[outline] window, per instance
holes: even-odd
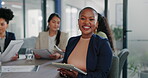
[[[42,13],[41,6],[42,0],[4,0],[2,3],[2,7],[6,7],[12,10],[13,11],[15,16],[14,16],[13,20],[10,21],[9,26],[7,30],[7,31],[14,32],[16,36],[17,39],[21,39],[25,37],[23,36],[27,37],[38,36],[39,32],[41,32],[43,28],[41,27],[43,27],[42,23],[44,18],[42,18]],[[47,12],[47,18],[48,20],[48,16],[52,13],[54,12],[54,0],[47,0],[47,4],[46,2],[47,6],[46,4],[47,10],[46,10]],[[23,13],[23,4],[25,4],[25,13]],[[24,17],[25,15],[25,19],[24,21]],[[25,21],[25,25],[24,27],[24,23]],[[25,1],[25,3],[22,2]]]
[[[14,18],[10,21],[9,26],[7,30],[7,31],[14,32],[17,39],[23,38],[24,36],[24,30],[23,26],[24,28],[23,23],[23,10],[22,12],[23,6],[22,8],[23,4],[22,0],[14,0],[16,1],[12,0],[4,0],[2,6],[2,7],[6,7],[12,10],[14,14]]]
[[[77,23],[78,19],[78,13],[79,9],[71,6],[69,6],[67,4],[66,9],[66,20],[67,24],[66,22],[67,30],[69,33],[69,37],[72,36],[80,34],[80,32],[78,26],[78,21]]]

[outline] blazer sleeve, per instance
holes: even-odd
[[[87,70],[87,75],[81,74],[79,72],[78,77],[79,78],[107,78],[108,73],[111,65],[112,55],[112,51],[107,41],[105,40],[101,45],[97,47],[97,54],[98,52],[97,57],[97,66],[94,71],[91,71]],[[91,57],[93,58],[92,55]],[[90,63],[89,65],[91,65]]]
[[[6,37],[4,47],[4,52],[5,50],[9,44],[11,40],[16,40],[15,34],[11,32],[6,32]]]
[[[62,32],[60,37],[60,41],[59,48],[63,50],[67,49],[66,48],[66,47],[68,40],[68,33]]]
[[[16,40],[15,34],[13,32],[11,38],[12,36],[12,40]]]

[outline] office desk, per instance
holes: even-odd
[[[57,68],[50,65],[52,61],[53,62],[61,62],[62,60],[63,59],[59,59],[57,60],[35,60],[31,61],[23,60],[19,60],[10,62],[2,63],[3,66],[18,65],[40,65],[39,70],[36,72],[3,72],[0,78],[59,78],[57,77],[56,77],[58,73]]]

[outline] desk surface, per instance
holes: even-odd
[[[63,59],[60,59],[56,60],[35,60],[31,61],[23,60],[19,60],[10,62],[2,63],[3,66],[7,66],[18,65],[40,65],[40,67],[38,71],[36,72],[6,72],[8,73],[4,72],[6,73],[3,72],[1,76],[1,78],[59,78],[57,77],[58,73],[57,68],[50,65],[52,62],[61,62],[62,60]]]

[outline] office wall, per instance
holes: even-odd
[[[86,0],[79,0],[79,2],[75,0],[76,1],[70,0],[64,0],[60,1],[62,2],[62,15],[61,13],[62,17],[61,15],[62,19],[62,25],[60,26],[62,26],[61,30],[64,31],[68,32],[68,29],[66,28],[70,28],[65,24],[67,23],[66,19],[67,21],[66,16],[67,18],[66,10],[66,6],[69,5],[80,9],[85,6],[84,1]]]
[[[148,34],[147,36],[148,30],[148,14],[147,16],[148,12],[148,1],[146,0],[129,0],[128,13],[128,29],[132,30],[132,32],[129,32],[128,35],[128,44],[130,51],[131,51],[129,60],[130,62],[134,62],[137,66],[137,64],[142,65],[142,67],[144,67],[143,65],[146,65],[148,68],[148,62],[147,64],[148,57],[147,59],[148,55],[148,47],[147,49],[148,43]]]
[[[84,8],[85,6],[89,6],[94,8],[95,9],[99,12],[103,10],[104,8],[105,7],[101,5],[105,5],[102,3],[105,1],[101,0],[75,0],[77,1],[71,0],[65,0],[65,4],[68,5],[69,5],[79,8]]]
[[[141,40],[145,39],[148,40],[148,36],[146,36],[146,33],[148,33],[147,28],[148,30],[148,20],[147,22],[148,18],[148,7],[147,9],[148,5],[148,0],[129,0],[129,4],[128,15],[128,20],[129,18],[128,22],[129,20],[128,24],[128,26],[129,24],[128,29],[134,30],[130,33],[129,32],[130,39],[143,39]],[[134,5],[133,3],[134,1]]]
[[[123,0],[109,0],[109,1],[108,5],[109,3],[108,10],[108,18],[110,26],[115,27],[117,26],[117,21],[120,21],[117,19],[121,18],[120,22],[121,21],[123,21],[122,18],[123,14],[122,16],[122,10],[123,6],[122,8]],[[121,7],[120,8],[120,6],[121,6]],[[117,8],[118,8],[118,9],[117,10]]]
[[[147,37],[148,29],[148,14],[147,16],[148,12],[148,1],[146,0],[129,0],[129,4],[128,8],[129,6],[128,13],[128,29],[133,31],[131,32],[129,32],[128,35],[129,45],[128,45],[130,49],[134,55],[136,54],[141,55],[141,57],[139,55],[139,59],[142,57],[143,57],[148,54],[145,53],[148,53],[148,48],[147,50],[148,42],[148,35]],[[135,58],[132,56],[131,56],[131,57]],[[134,1],[134,5],[133,3]]]

